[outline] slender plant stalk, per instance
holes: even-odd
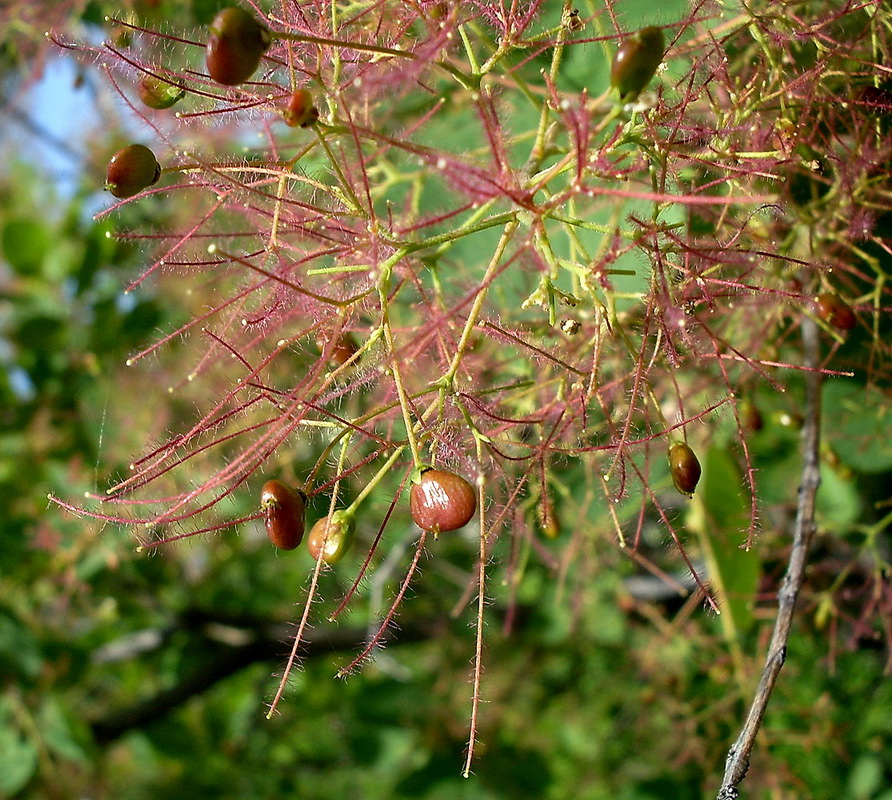
[[[747,773],[755,740],[762,723],[772,691],[786,659],[787,647],[797,598],[804,580],[809,545],[815,528],[814,516],[817,492],[820,484],[819,446],[820,442],[820,399],[822,375],[816,371],[807,371],[805,375],[806,397],[805,420],[802,432],[803,442],[803,463],[798,505],[793,535],[793,542],[787,570],[778,597],[778,612],[764,667],[753,702],[740,734],[728,753],[723,780],[716,800],[736,800],[739,796],[738,788]],[[819,328],[813,320],[805,317],[802,322],[803,347],[806,365],[811,370],[819,366]]]

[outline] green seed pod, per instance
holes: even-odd
[[[684,443],[675,443],[669,449],[668,455],[672,479],[675,487],[679,492],[688,496],[692,495],[701,477],[701,466],[692,449]]]
[[[289,550],[295,549],[302,541],[305,528],[305,513],[306,499],[302,492],[296,492],[278,480],[271,480],[264,484],[261,491],[261,507],[264,513],[266,530],[269,539],[278,549]]]
[[[291,96],[284,112],[284,120],[288,126],[305,128],[310,126],[318,120],[320,114],[314,105],[311,93],[305,89],[298,89]]]
[[[665,54],[665,42],[662,30],[658,27],[650,26],[642,29],[623,41],[614,57],[611,68],[611,85],[617,89],[622,100],[630,101],[635,99],[644,89],[654,75]]]
[[[418,481],[410,489],[410,511],[415,523],[424,530],[436,533],[455,530],[467,524],[474,515],[477,507],[477,496],[474,487],[465,479],[454,473],[431,468],[422,472]]]
[[[851,307],[836,294],[831,292],[824,292],[815,299],[817,314],[820,319],[839,330],[848,331],[854,328],[857,322],[855,314]]]
[[[308,536],[307,545],[310,554],[316,561],[320,558],[327,564],[331,565],[339,562],[349,550],[352,545],[355,527],[353,515],[340,510],[327,517],[321,518],[313,525]]]
[[[161,174],[161,168],[153,152],[148,148],[140,144],[133,144],[120,149],[111,159],[107,167],[106,188],[117,198],[128,198],[157,182]]]
[[[247,81],[258,68],[261,58],[272,42],[271,32],[250,13],[239,7],[231,7],[220,11],[211,23],[206,53],[206,62],[209,75],[220,84],[231,86]]]
[[[138,94],[143,104],[150,108],[161,110],[169,108],[179,101],[185,95],[185,88],[177,84],[170,83],[152,74],[144,73],[141,77],[138,84]]]

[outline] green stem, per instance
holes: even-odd
[[[362,490],[348,507],[344,510],[344,514],[353,515],[359,506],[364,500],[373,490],[388,472],[390,472],[393,466],[405,450],[405,445],[398,447],[389,457],[372,479],[368,481]]]

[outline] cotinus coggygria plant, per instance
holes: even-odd
[[[57,498],[67,508],[134,529],[144,548],[173,548],[184,538],[234,541],[250,550],[263,530],[280,550],[301,544],[305,509],[318,519],[307,539],[313,564],[296,585],[298,622],[269,713],[280,707],[308,630],[357,606],[367,617],[368,640],[341,674],[353,672],[397,633],[397,616],[413,621],[413,595],[434,592],[424,609],[445,608],[474,629],[470,729],[463,773],[471,773],[478,731],[497,722],[499,706],[483,703],[487,630],[510,630],[525,603],[549,586],[583,629],[585,597],[605,574],[642,619],[665,614],[628,589],[636,578],[656,581],[692,614],[701,604],[723,618],[712,634],[730,685],[750,687],[767,602],[778,596],[778,564],[799,499],[789,470],[807,471],[808,460],[776,466],[818,426],[821,391],[883,392],[892,370],[885,317],[888,307],[891,142],[880,102],[892,49],[892,12],[879,2],[695,3],[588,2],[315,1],[228,6],[200,30],[130,22],[131,46],[53,39],[94,66],[156,144],[166,180],[140,203],[114,204],[98,214],[146,263],[127,293],[160,286],[183,303],[183,315],[127,358],[131,370],[160,376],[167,415],[146,428],[146,452],[84,505]],[[135,144],[114,156],[106,182],[116,198],[130,197],[157,182],[162,170],[151,150]],[[885,597],[884,571],[866,570],[863,605],[833,622],[873,619],[866,597]],[[277,481],[265,484],[259,510],[255,491],[258,474],[298,475],[305,498]],[[176,112],[155,114],[136,101],[147,76],[164,76],[145,103],[154,110],[176,95]],[[783,409],[802,406],[802,436],[772,422]],[[836,585],[807,588],[805,594],[830,598]]]

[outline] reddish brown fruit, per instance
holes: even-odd
[[[298,89],[291,96],[283,114],[286,124],[292,127],[306,128],[315,123],[319,117],[319,113],[314,104],[311,93],[305,89]]]
[[[634,100],[646,87],[654,75],[665,54],[665,42],[663,32],[659,27],[649,26],[638,31],[623,41],[614,57],[611,68],[611,85],[618,90],[620,98],[624,100]]]
[[[338,563],[349,550],[352,544],[354,529],[354,517],[342,511],[336,511],[331,516],[320,519],[315,523],[308,534],[307,545],[310,555],[317,560],[321,557],[322,561],[330,565]]]
[[[836,294],[831,292],[827,292],[818,296],[815,302],[819,318],[839,330],[848,331],[854,328],[857,320],[854,312],[851,307],[847,304]]]
[[[418,482],[410,488],[410,511],[415,523],[424,530],[436,533],[450,531],[463,527],[474,516],[477,506],[477,496],[474,487],[465,479],[454,473],[437,469],[427,469],[422,473]]]
[[[210,34],[207,44],[206,61],[209,75],[220,84],[233,86],[247,81],[258,68],[261,58],[272,42],[271,32],[249,12],[239,7],[231,7],[220,11],[211,23]]]
[[[295,549],[302,541],[305,528],[305,497],[302,493],[294,491],[278,480],[271,480],[264,484],[261,491],[261,507],[264,513],[266,530],[269,539],[278,549],[289,550]]]
[[[127,198],[135,195],[139,192],[158,181],[161,174],[161,168],[153,152],[148,148],[140,144],[133,144],[119,150],[111,159],[107,167],[106,187],[116,198]]]
[[[687,444],[677,443],[670,446],[668,455],[672,479],[675,487],[680,493],[690,496],[694,491],[701,476],[701,466],[694,452]]]
[[[349,332],[342,332],[332,347],[329,355],[330,359],[340,365],[344,364],[358,352],[359,347],[354,336]],[[327,342],[325,338],[319,338],[316,343],[320,349],[325,349]]]

